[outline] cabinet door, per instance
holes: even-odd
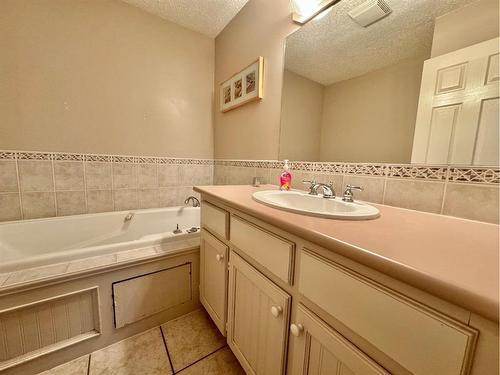
[[[200,253],[200,300],[220,331],[225,337],[226,327],[227,286],[227,269],[228,247],[205,230],[202,230],[201,234]]]
[[[293,350],[290,355],[292,356],[291,361],[292,368],[290,372],[293,375],[384,375],[390,374],[358,349],[351,343],[302,306],[298,306],[297,315],[290,327],[293,344]]]
[[[232,251],[230,255],[229,278],[228,343],[230,347],[248,374],[267,375],[274,375],[283,374],[285,369],[285,356],[287,345],[288,325],[291,297]]]

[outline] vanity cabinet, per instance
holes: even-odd
[[[227,282],[227,272],[228,246],[209,233],[206,229],[202,229],[200,243],[200,300],[203,305],[222,334],[225,336],[226,332]]]
[[[248,374],[271,375],[284,374],[285,368],[289,318],[291,303],[291,297],[235,253],[231,251],[229,270],[229,300],[227,341],[230,347]]]
[[[291,335],[294,345],[291,354],[291,368],[289,372],[292,375],[324,375],[328,374],[337,375],[389,375],[389,373],[363,353],[351,343],[324,323],[304,306],[299,305],[295,319],[290,327]]]
[[[498,323],[472,324],[470,312],[400,282],[239,211],[216,201],[202,204],[201,265],[201,301],[220,330],[227,335],[227,342],[247,374],[258,375],[379,375],[383,374],[406,375],[484,375],[487,368],[488,375],[498,375]]]

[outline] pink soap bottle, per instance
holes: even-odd
[[[283,171],[280,176],[280,190],[290,190],[291,186],[292,178],[292,176],[289,170],[288,160],[284,160],[284,162],[285,162]]]

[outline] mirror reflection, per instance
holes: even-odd
[[[279,157],[285,159],[311,161],[483,165],[498,165],[499,121],[498,23],[491,13],[492,0],[428,0],[414,1],[386,0],[382,1],[342,0],[288,37],[286,42]],[[469,24],[481,22],[482,28],[471,28]]]

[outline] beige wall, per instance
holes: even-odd
[[[288,70],[285,70],[284,75],[282,99],[281,127],[279,145],[279,159],[299,160],[308,161],[315,161],[319,160],[322,113],[323,109],[323,96],[324,86]]]
[[[351,79],[333,84],[325,88],[324,97],[321,136],[320,161],[376,162],[405,163],[410,162],[420,85],[424,58],[416,59],[405,60],[394,65]]]
[[[217,37],[215,43],[216,52],[215,63],[215,89],[218,94],[219,84],[249,64],[259,56],[264,56],[264,100],[250,103],[225,113],[219,112],[218,95],[216,95],[215,118],[215,158],[250,159],[274,159],[278,158],[279,142],[282,80],[283,76],[284,40],[287,35],[297,28],[291,21],[291,13],[289,9],[289,0],[250,0],[238,14]]]
[[[13,149],[211,158],[213,154],[213,96],[214,40],[178,26],[117,0],[0,0],[0,7],[0,143],[0,149]]]
[[[499,36],[499,0],[480,0],[442,16],[436,19],[431,56],[434,57],[494,38]]]

